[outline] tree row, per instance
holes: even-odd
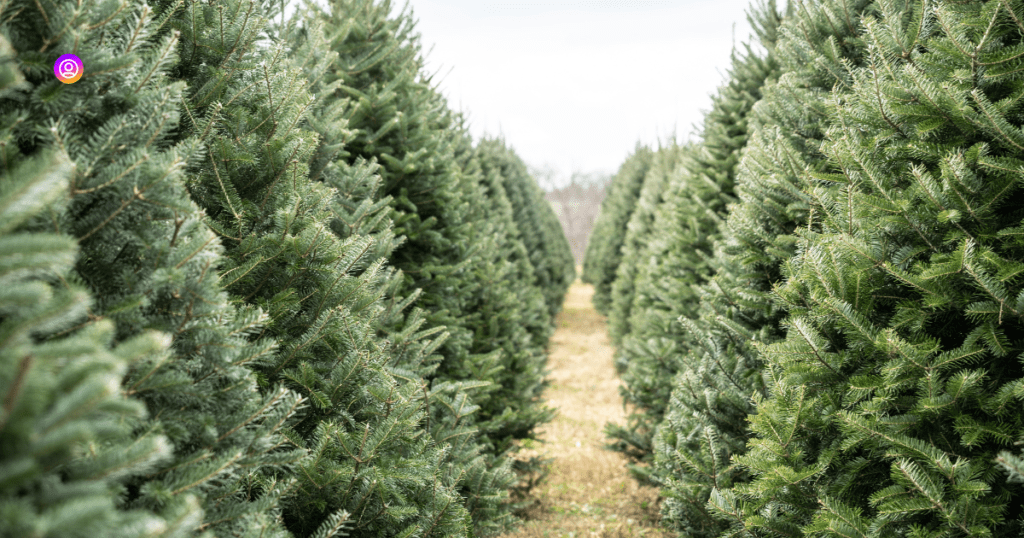
[[[188,537],[486,536],[513,526],[514,491],[542,462],[516,458],[517,441],[532,438],[553,413],[541,399],[552,319],[575,272],[567,242],[542,192],[520,158],[500,139],[471,140],[463,113],[452,110],[426,71],[411,11],[394,9],[389,0],[335,0],[326,4],[293,5],[257,0],[12,0],[0,4],[0,525],[0,537]],[[77,54],[86,68],[80,80],[66,85],[52,75],[57,57]]]
[[[663,522],[682,536],[948,537],[1019,536],[1024,528],[1024,360],[1024,3],[1017,1],[819,0],[789,3],[783,11],[772,0],[753,6],[749,13],[755,37],[733,53],[730,72],[692,142],[637,148],[615,176],[588,248],[583,279],[596,285],[595,306],[607,315],[626,400],[632,410],[628,422],[606,427],[614,447],[632,457],[635,477],[661,487]]]

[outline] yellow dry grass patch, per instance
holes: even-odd
[[[658,529],[657,489],[639,486],[628,474],[625,457],[602,448],[605,441],[602,428],[609,421],[625,423],[625,416],[618,390],[620,382],[613,366],[613,351],[608,338],[605,320],[592,308],[593,287],[577,281],[569,290],[551,342],[549,361],[551,385],[545,393],[548,404],[558,410],[558,415],[539,432],[545,443],[521,451],[523,456],[543,455],[554,459],[547,479],[534,489],[534,504],[520,516],[527,522],[517,531],[502,538],[621,538],[639,536],[658,538],[672,536]]]

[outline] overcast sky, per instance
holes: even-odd
[[[511,2],[494,0],[410,0],[430,72],[437,72],[436,80],[453,108],[467,111],[473,136],[501,133],[530,166],[553,168],[562,178],[574,171],[614,173],[639,140],[652,146],[675,131],[680,139],[688,137],[710,104],[710,96],[723,81],[734,41],[738,44],[749,38],[750,29],[745,14],[750,0],[600,0]]]

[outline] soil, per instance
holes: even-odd
[[[608,538],[643,537],[659,538],[673,536],[659,529],[658,489],[640,486],[628,473],[625,456],[603,448],[607,440],[602,431],[608,421],[624,424],[626,415],[619,392],[620,381],[613,365],[613,349],[609,340],[605,320],[592,306],[593,287],[577,281],[569,290],[549,349],[550,385],[545,393],[548,405],[558,410],[558,416],[539,431],[544,443],[526,444],[521,456],[542,455],[553,459],[548,477],[531,491],[533,505],[518,515],[526,522],[516,531],[501,538],[576,538],[593,537]]]

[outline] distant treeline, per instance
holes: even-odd
[[[572,173],[568,185],[554,186],[553,174],[541,171],[533,173],[545,190],[545,197],[550,202],[568,240],[576,265],[582,265],[587,244],[601,208],[611,177],[603,174]]]

